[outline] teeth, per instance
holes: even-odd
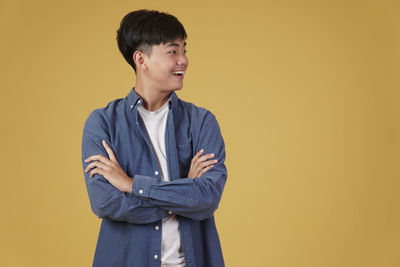
[[[173,74],[178,75],[183,75],[184,73],[184,71],[175,71],[177,72],[172,72]]]

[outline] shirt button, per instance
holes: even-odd
[[[133,109],[134,105],[132,105],[131,104],[130,109]]]
[[[157,171],[155,171],[155,175],[158,175],[160,173]]]
[[[141,100],[139,99],[137,103],[139,103],[140,105]]]
[[[141,194],[144,192],[141,188],[139,191],[140,195]]]
[[[168,211],[168,214],[172,215],[170,214],[174,213],[172,211]]]
[[[155,230],[159,230],[159,226],[155,226]]]
[[[154,259],[158,259],[158,255],[154,255]]]

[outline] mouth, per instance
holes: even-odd
[[[175,71],[171,73],[173,74],[173,75],[180,79],[183,79],[185,72],[186,71]]]

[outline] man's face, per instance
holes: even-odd
[[[145,63],[147,67],[146,76],[148,81],[153,87],[163,91],[180,90],[183,86],[183,81],[185,73],[189,63],[186,53],[186,40],[178,39],[164,44],[154,45],[149,56],[145,56]]]

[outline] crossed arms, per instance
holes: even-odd
[[[90,172],[90,179],[96,174],[100,174],[109,182],[115,187],[122,192],[128,193],[132,193],[132,188],[133,178],[129,177],[123,170],[120,166],[117,160],[113,151],[104,139],[102,143],[108,155],[108,158],[100,154],[88,157],[85,161],[87,163],[92,162],[85,168],[85,173]],[[211,153],[201,156],[205,149],[201,149],[192,159],[189,173],[188,178],[192,178],[200,177],[218,162],[218,159],[210,160],[214,157],[214,153]]]
[[[172,211],[177,214],[191,219],[202,220],[212,216],[219,203],[227,176],[224,163],[225,159],[225,148],[217,121],[212,113],[205,119],[200,135],[200,140],[198,146],[205,149],[199,151],[192,159],[188,177],[168,182],[162,181],[158,178],[149,176],[137,175],[130,178],[120,166],[114,152],[108,144],[110,143],[107,125],[104,118],[97,112],[93,112],[89,117],[84,128],[82,146],[82,157],[85,179],[92,209],[98,217],[133,223],[148,223],[157,221],[167,216],[167,211]],[[215,151],[212,153],[203,155],[203,151]]]

